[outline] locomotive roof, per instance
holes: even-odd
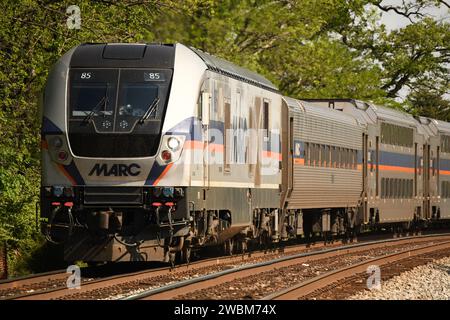
[[[163,68],[174,68],[175,47],[172,45],[129,43],[84,43],[75,48],[70,63],[72,67],[101,67],[112,68],[117,67],[140,68],[146,67]]]
[[[174,64],[175,49],[175,45],[169,44],[115,43],[86,43],[78,46],[75,50],[71,60],[71,67],[150,67],[172,68]],[[198,49],[191,47],[189,48],[200,57],[206,65],[208,69],[271,91],[278,92],[278,89],[274,84],[264,77],[245,68],[236,65],[223,59],[213,56]]]
[[[236,65],[230,62],[220,58],[214,56],[195,48],[190,47],[205,63],[207,65],[208,69],[237,79],[242,81],[247,82],[259,87],[269,90],[278,92],[278,88],[274,84],[264,77],[245,68]]]

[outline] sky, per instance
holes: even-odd
[[[392,11],[387,12],[382,13],[381,23],[385,24],[388,30],[392,30],[394,29],[401,28],[409,24],[411,22],[407,18],[399,15]],[[450,16],[449,9],[443,5],[440,6],[442,7],[438,8],[427,9],[424,13],[428,14],[438,20],[443,19],[450,22]],[[402,0],[386,0],[381,3],[384,5],[400,5],[402,2]]]

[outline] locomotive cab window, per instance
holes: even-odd
[[[126,83],[121,86],[121,90],[118,113],[119,116],[123,116],[128,115],[132,116],[137,117],[143,116],[151,102],[158,97],[158,87],[149,84],[133,83]],[[156,112],[153,112],[155,115],[156,117]]]
[[[113,106],[108,97],[112,96],[108,92],[113,88],[112,85],[105,82],[96,83],[90,83],[89,85],[83,84],[74,84],[72,88],[72,106],[73,106],[71,115],[74,117],[81,116],[88,116],[91,112],[95,115],[113,115]]]
[[[111,158],[120,157],[134,157],[153,156],[157,151],[165,109],[169,92],[169,87],[172,74],[172,70],[128,69],[82,69],[74,68],[69,71],[68,114],[68,125],[69,143],[74,154],[78,156]]]
[[[147,73],[142,71],[128,70],[123,70],[120,75],[119,96],[115,126],[116,132],[129,132],[135,129],[139,129],[143,126],[159,126],[161,117],[161,107],[159,93],[159,87],[158,82],[152,81],[145,81]]]
[[[112,116],[114,112],[118,72],[117,70],[104,70],[100,71],[88,70],[72,70],[71,75],[70,97],[69,102],[72,111],[69,114],[69,118],[76,118],[85,117],[89,115],[92,117],[99,116]]]

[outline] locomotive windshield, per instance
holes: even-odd
[[[91,83],[87,85],[85,84],[76,84],[72,87],[73,103],[74,107],[72,111],[72,116],[79,116],[88,115],[92,112],[95,113],[112,114],[112,105],[105,99],[107,96],[108,87],[107,83]],[[103,107],[99,110],[97,110],[99,106]]]
[[[154,155],[157,150],[171,76],[171,70],[123,69],[72,69],[70,73],[69,108],[68,112],[69,126],[69,141],[74,155],[90,157],[138,157]]]
[[[121,116],[130,115],[128,116],[140,117],[144,116],[147,112],[150,106],[154,106],[153,102],[158,96],[158,87],[156,86],[145,84],[139,84],[130,83],[128,84],[124,84],[121,88],[121,90],[118,114]]]

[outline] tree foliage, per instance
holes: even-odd
[[[401,5],[389,6],[378,0],[352,0],[348,1],[324,0],[271,1],[266,0],[220,1],[205,1],[195,7],[191,15],[170,11],[164,19],[167,23],[154,26],[155,38],[162,41],[180,41],[231,60],[263,74],[277,84],[284,94],[300,98],[349,97],[370,100],[396,106],[396,100],[422,83],[448,91],[450,27],[449,22],[433,20],[422,11],[429,6],[447,5],[445,1],[433,0],[403,1]],[[403,28],[389,32],[380,22],[380,11],[392,11],[411,20],[411,24]]]
[[[165,19],[169,23],[154,27],[155,37],[161,40],[180,41],[214,54],[231,60],[263,74],[279,86],[283,93],[296,97],[342,97],[368,98],[385,94],[380,88],[379,68],[357,52],[349,49],[339,38],[337,32],[342,26],[351,22],[353,15],[362,13],[362,5],[352,1],[318,0],[281,1],[247,0],[241,1],[228,0],[219,2],[213,1],[197,7],[191,16],[170,11]]]
[[[413,113],[449,120],[449,91],[450,27],[448,20],[438,21],[427,16],[425,9],[431,7],[449,7],[448,0],[406,0],[390,6],[381,0],[234,0],[120,0],[75,1],[81,11],[81,29],[69,29],[66,23],[69,14],[65,11],[74,1],[32,0],[2,0],[0,6],[0,134],[0,241],[7,241],[13,253],[27,251],[39,239],[34,220],[34,211],[39,192],[40,138],[39,96],[51,65],[66,51],[82,42],[181,42],[222,57],[261,73],[277,84],[284,94],[299,98],[357,98],[404,108]],[[380,23],[380,12],[392,12],[411,21],[406,27],[390,31]],[[399,97],[407,97],[400,104]]]

